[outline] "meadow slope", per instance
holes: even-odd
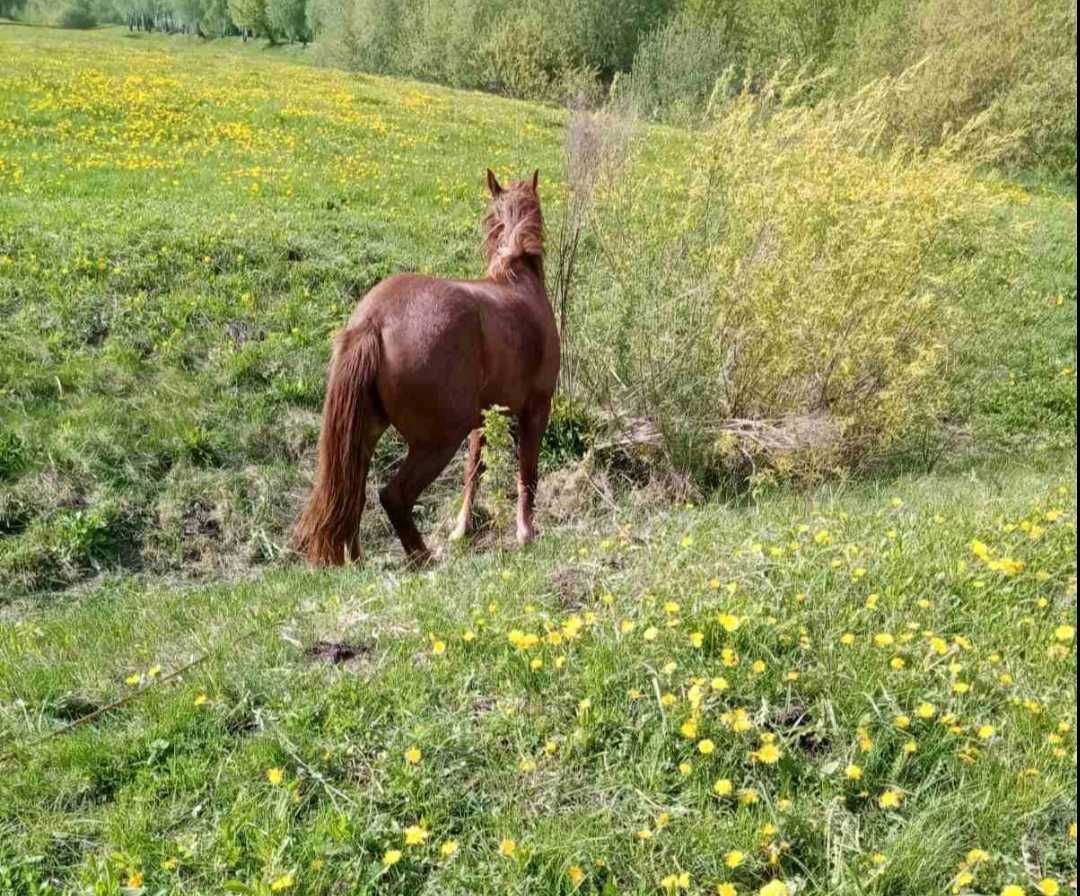
[[[1044,878],[1066,886],[1076,875],[1075,465],[1059,454],[1038,464],[781,497],[738,511],[718,506],[615,516],[591,534],[550,533],[531,551],[465,556],[423,576],[372,570],[279,573],[241,586],[180,589],[119,584],[65,605],[24,612],[0,627],[0,732],[14,751],[0,779],[0,885],[10,892],[221,892],[365,893],[639,893],[672,892],[713,893],[724,882],[747,894],[780,879],[802,894],[997,893],[1012,883],[1031,894]],[[144,687],[145,695],[90,725],[37,744],[64,722]],[[208,660],[168,684],[155,681],[208,652]]]
[[[0,583],[4,589],[39,590],[63,586],[113,564],[163,571],[265,562],[277,556],[311,464],[330,338],[360,295],[390,272],[409,269],[475,277],[480,271],[479,235],[484,167],[492,166],[504,177],[538,167],[552,180],[549,214],[555,215],[563,112],[414,83],[321,70],[227,41],[209,45],[108,31],[85,34],[0,26],[0,208],[0,428]],[[396,447],[386,439],[381,458],[393,457]]]
[[[0,595],[60,590],[113,569],[214,577],[278,562],[311,471],[330,337],[365,290],[392,271],[413,269],[455,276],[477,276],[485,166],[507,178],[538,168],[552,243],[559,231],[566,191],[563,175],[564,111],[423,84],[311,68],[302,53],[109,29],[83,33],[4,25],[0,30],[0,369]],[[967,338],[941,376],[946,380],[947,458],[1072,445],[1075,422],[1076,196],[1034,183],[1005,190],[994,237],[963,245],[954,267],[966,272],[964,290],[952,290]],[[664,203],[673,222],[695,165],[685,133],[652,127],[629,178],[641,203]],[[626,316],[598,266],[580,277],[589,318]],[[576,445],[574,423],[557,410],[545,456],[549,466]],[[446,490],[434,489],[419,510],[427,525],[449,516]],[[391,544],[381,513],[365,518],[364,540],[380,549]],[[380,472],[397,456],[400,445],[387,437],[375,458]]]
[[[972,333],[946,368],[948,451],[813,488],[761,487],[728,502],[656,503],[648,490],[571,502],[527,551],[504,550],[498,540],[452,554],[429,573],[406,572],[380,513],[366,515],[364,565],[315,573],[289,564],[283,538],[310,475],[330,335],[365,288],[399,268],[476,275],[484,167],[506,176],[539,167],[550,227],[561,219],[564,111],[410,82],[311,68],[300,52],[103,30],[79,33],[0,25],[0,676],[0,893],[187,894],[792,894],[1050,894],[1076,886],[1076,195],[1036,182],[1008,186],[994,236],[974,251],[960,314]],[[655,195],[686,181],[686,135],[655,128],[635,173]],[[458,468],[420,509],[425,529],[448,518]],[[581,471],[560,481],[591,495]],[[385,470],[398,446],[386,439],[378,463]]]

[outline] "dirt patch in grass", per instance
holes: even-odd
[[[362,661],[370,656],[372,649],[370,645],[326,640],[317,640],[305,652],[306,658],[312,662],[323,662],[335,665],[357,661]]]

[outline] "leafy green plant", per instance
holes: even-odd
[[[598,426],[592,414],[581,404],[559,394],[553,402],[550,418],[541,443],[541,461],[548,469],[561,466],[583,457],[594,442]]]
[[[495,406],[484,411],[482,427],[485,439],[480,458],[485,468],[485,481],[490,500],[492,518],[496,527],[506,527],[513,517],[516,462],[516,454],[511,421],[506,408]]]
[[[7,479],[13,479],[23,469],[26,459],[25,445],[21,439],[15,432],[9,430],[0,432],[0,481]]]

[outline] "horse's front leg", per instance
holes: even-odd
[[[483,429],[476,429],[470,433],[468,443],[468,457],[465,468],[463,502],[455,527],[450,536],[450,540],[454,541],[462,539],[472,531],[472,522],[473,508],[484,468],[482,460],[482,453],[485,442]]]
[[[517,541],[523,545],[533,541],[538,534],[533,522],[533,517],[538,479],[538,463],[541,440],[548,421],[550,410],[550,396],[527,403],[518,420],[518,451],[519,459],[517,525]]]

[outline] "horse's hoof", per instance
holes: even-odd
[[[536,540],[539,534],[538,530],[534,528],[527,529],[519,529],[517,532],[517,539],[519,546],[525,546]]]
[[[427,569],[435,565],[434,557],[430,551],[426,549],[425,550],[412,552],[407,556],[406,564],[409,569],[416,570],[420,570]]]

